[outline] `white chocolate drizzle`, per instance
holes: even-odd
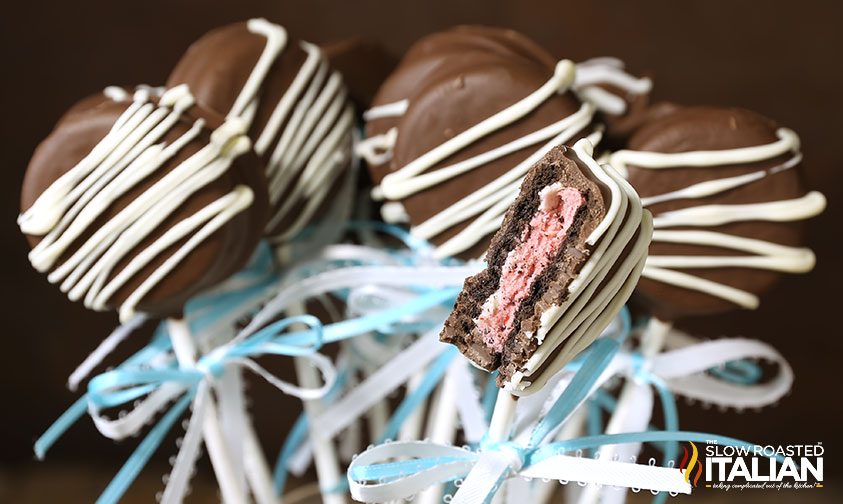
[[[554,146],[567,142],[591,124],[596,110],[617,114],[626,111],[626,102],[598,86],[602,84],[611,84],[632,95],[649,92],[651,85],[649,79],[638,79],[624,72],[622,62],[613,58],[597,58],[575,65],[568,60],[559,61],[549,81],[527,97],[475,125],[386,176],[373,191],[372,198],[388,200],[382,208],[382,217],[389,223],[407,223],[409,217],[400,200],[518,151],[536,145],[541,146],[528,157],[498,178],[423,222],[410,228],[414,236],[428,240],[465,221],[473,219],[464,229],[435,249],[434,255],[439,258],[455,255],[465,251],[499,228],[506,210],[515,198],[526,171]],[[437,163],[487,135],[502,128],[527,115],[551,97],[572,90],[584,101],[581,108],[573,114],[558,121],[506,144],[457,163],[429,171]],[[356,152],[371,165],[381,165],[391,160],[399,132],[393,127],[383,134],[370,136],[356,146]],[[373,108],[364,113],[364,119],[371,120],[403,116],[411,104],[407,98]],[[599,130],[588,136],[592,144],[597,144],[602,136]]]
[[[202,120],[197,120],[187,132],[169,144],[162,140],[195,101],[185,85],[163,92],[156,106],[150,99],[151,89],[140,88],[135,92],[132,103],[121,115],[107,134],[86,157],[52,183],[17,220],[23,233],[43,237],[28,255],[32,265],[40,272],[50,271],[48,280],[58,284],[71,300],[83,299],[86,307],[95,310],[105,310],[111,297],[145,267],[176,243],[186,240],[133,290],[118,308],[121,320],[128,320],[134,313],[136,305],[197,247],[214,232],[251,205],[254,195],[249,187],[240,185],[190,216],[174,224],[142,250],[141,243],[190,197],[224,174],[236,158],[249,150],[251,146],[241,120],[229,120],[212,133],[208,144],[172,169],[96,230],[90,228],[114,202],[168,162],[182,149],[200,135],[204,125]],[[74,244],[87,234],[91,234],[63,262],[59,263]],[[117,270],[127,256],[132,259]]]
[[[629,95],[640,95],[648,93],[652,87],[652,81],[648,78],[638,78],[624,72],[624,63],[616,58],[602,57],[587,60],[577,64],[577,73],[573,88],[580,98],[593,104],[598,110],[613,115],[623,115],[627,109],[627,102],[624,97],[618,96],[601,87],[601,85],[610,85],[619,89]]]
[[[716,247],[750,255],[726,256],[649,256],[642,276],[661,282],[701,292],[724,299],[744,308],[753,309],[759,305],[759,298],[753,293],[677,270],[688,269],[737,267],[796,273],[809,272],[815,265],[815,256],[809,248],[788,246],[707,230],[668,230],[678,226],[700,228],[747,221],[791,222],[810,218],[822,212],[826,205],[825,197],[820,192],[812,191],[797,199],[746,204],[724,205],[699,205],[661,213],[654,217],[653,242],[677,243]],[[799,138],[792,130],[781,128],[776,132],[778,140],[769,144],[733,149],[665,153],[623,150],[613,153],[609,162],[627,177],[627,165],[656,170],[684,167],[710,168],[727,165],[751,163],[772,159],[790,152],[792,156],[784,162],[774,167],[741,175],[704,181],[681,189],[641,199],[645,206],[680,199],[696,199],[716,195],[741,186],[753,183],[797,166],[802,159]]]
[[[367,121],[390,117],[399,117],[405,114],[409,106],[409,99],[403,99],[392,103],[376,106],[375,106],[364,112],[363,119]]]
[[[518,120],[534,110],[552,96],[566,91],[574,81],[574,64],[564,59],[557,66],[551,79],[530,95],[475,125],[386,176],[374,194],[389,199],[391,203],[465,173],[514,152],[541,143],[540,148],[509,171],[426,221],[411,228],[412,235],[428,240],[451,227],[473,217],[473,221],[459,233],[438,247],[435,252],[436,257],[444,257],[460,253],[499,228],[506,210],[515,198],[522,180],[528,169],[552,147],[568,140],[591,123],[594,107],[585,103],[578,112],[511,142],[457,163],[428,172],[435,164],[476,141]],[[396,220],[405,218],[406,213],[392,204],[386,217]],[[372,162],[370,144],[364,142],[358,152]],[[378,149],[391,152],[391,144],[385,150],[381,139],[376,139]],[[388,137],[393,143],[398,132],[389,132]]]
[[[272,212],[266,228],[271,233],[286,219],[291,219],[293,210],[297,212],[291,224],[278,231],[269,239],[277,244],[293,237],[307,225],[329,193],[334,181],[340,179],[351,158],[351,139],[354,122],[353,109],[349,101],[346,88],[339,73],[331,70],[320,49],[313,44],[301,42],[301,48],[308,55],[289,87],[275,106],[267,123],[258,134],[254,147],[257,154],[268,156],[266,171]],[[265,47],[227,116],[240,118],[247,126],[251,124],[261,99],[260,92],[271,67],[287,47],[288,37],[285,29],[264,19],[250,19],[247,24],[249,32],[265,37],[267,41]]]

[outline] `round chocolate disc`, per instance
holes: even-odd
[[[286,243],[306,226],[328,212],[351,164],[351,141],[354,124],[354,113],[343,79],[330,65],[318,47],[295,39],[282,27],[262,19],[253,19],[215,29],[194,42],[180,60],[168,78],[167,85],[187,84],[201,105],[228,118],[236,117],[247,123],[255,151],[265,166],[271,210],[266,232],[271,242]]]
[[[724,257],[753,257],[749,250],[737,250],[721,240],[735,237],[794,247],[803,244],[803,222],[801,217],[776,222],[771,218],[742,218],[740,213],[756,207],[751,205],[795,200],[807,194],[799,168],[798,138],[791,147],[782,149],[779,154],[748,162],[723,162],[700,166],[643,167],[630,160],[626,167],[629,181],[639,193],[646,207],[653,213],[656,231],[649,252],[650,260],[636,291],[637,298],[657,317],[671,321],[686,316],[720,313],[738,308],[740,303],[691,285],[701,279],[710,287],[724,286],[742,291],[751,296],[760,296],[781,277],[781,272],[763,267],[721,263]],[[634,153],[680,153],[696,151],[721,152],[782,142],[777,123],[756,113],[741,108],[687,107],[674,110],[645,125],[629,140],[628,149]],[[749,205],[747,210],[736,209],[738,217],[719,224],[667,225],[672,212],[703,207],[709,208],[712,219],[735,211],[733,205]],[[675,192],[692,187],[704,188],[699,183],[725,180],[735,181],[736,186],[722,188],[712,194],[694,197],[682,197]],[[664,265],[660,270],[687,275],[678,282],[669,282],[654,275],[652,268],[661,257],[678,258],[676,265]],[[659,234],[667,232],[680,237],[694,235],[674,233],[684,231],[705,232],[694,242],[666,240]],[[707,264],[690,268],[689,259]],[[745,307],[752,308],[753,301],[747,301]]]
[[[98,166],[102,168],[111,159],[118,160],[102,170],[77,179],[74,190],[91,181],[95,187],[62,209],[56,224],[25,236],[34,248],[44,239],[66,241],[63,247],[54,248],[55,259],[45,272],[52,275],[89,242],[98,230],[120,218],[121,212],[139,199],[147,197],[156,183],[172,195],[187,194],[181,203],[168,212],[155,205],[136,215],[123,213],[131,222],[118,227],[113,240],[103,240],[90,259],[97,262],[109,254],[118,254],[109,267],[98,270],[99,287],[109,286],[119,275],[125,277],[105,300],[90,307],[99,309],[120,307],[167,261],[177,260],[177,264],[132,304],[137,310],[161,316],[178,313],[189,297],[220,282],[245,265],[257,245],[268,211],[266,184],[259,161],[249,150],[234,156],[221,175],[209,178],[199,187],[189,187],[185,178],[166,177],[196,156],[209,144],[212,133],[223,121],[214,113],[192,105],[142,154],[132,150],[118,156],[118,148]],[[38,146],[26,171],[21,194],[21,209],[25,218],[29,209],[42,215],[59,207],[35,202],[49,189],[56,189],[62,176],[84,164],[120,120],[128,120],[127,108],[139,105],[131,100],[117,100],[89,97],[66,114],[50,135]],[[180,257],[175,256],[196,234],[191,232],[180,238],[166,241],[176,227],[192,219],[221,198],[245,189],[251,192],[251,201]],[[152,148],[170,146],[177,149],[158,166],[137,180],[118,182],[132,170],[145,167],[139,157],[152,153]],[[76,287],[93,264],[84,261],[61,279],[50,279],[62,285],[76,275]],[[153,249],[159,250],[148,260],[138,263],[141,254],[150,254]],[[156,100],[151,98],[144,106],[156,108]],[[77,225],[82,230],[76,234],[68,230]],[[168,107],[158,106],[157,111],[172,112]],[[145,227],[137,225],[141,218],[147,219]],[[94,204],[106,204],[98,210]],[[22,226],[26,230],[26,220],[22,218]]]

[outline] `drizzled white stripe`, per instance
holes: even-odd
[[[727,267],[738,267],[797,273],[810,271],[816,262],[812,250],[801,247],[793,247],[711,231],[693,230],[666,231],[665,228],[684,226],[695,227],[707,227],[746,221],[790,222],[810,218],[822,212],[826,205],[825,197],[820,192],[812,191],[797,199],[737,205],[699,205],[662,213],[655,217],[653,241],[717,247],[755,255],[737,256],[649,256],[643,276],[665,283],[701,292],[724,299],[744,308],[755,309],[759,304],[759,298],[752,293],[674,269],[698,269]],[[710,180],[642,200],[646,206],[679,199],[694,199],[712,196],[754,182],[797,166],[803,157],[799,152],[799,137],[791,130],[781,127],[776,133],[779,140],[765,145],[710,151],[694,151],[668,154],[664,153],[622,150],[610,155],[610,163],[627,175],[626,165],[647,169],[668,169],[676,167],[711,167],[758,162],[792,152],[793,156],[785,162],[772,168],[737,176]]]
[[[498,228],[505,212],[517,194],[518,187],[528,169],[551,148],[572,138],[590,123],[594,113],[593,105],[585,104],[574,114],[504,145],[452,165],[427,173],[435,164],[476,141],[508,125],[530,113],[555,94],[565,92],[574,81],[574,64],[567,60],[559,61],[551,79],[530,95],[484,120],[429,151],[400,169],[386,176],[373,195],[394,200],[406,197],[482,166],[507,155],[539,143],[547,142],[526,159],[495,180],[411,229],[411,234],[428,240],[464,220],[476,217],[465,229],[435,250],[437,257],[455,255],[467,249]],[[375,140],[377,145],[364,143],[358,152],[371,160],[372,156],[390,156],[397,130]],[[384,110],[374,109],[374,117],[392,114],[407,107],[406,101],[384,106]],[[397,216],[403,213],[394,208],[392,213]]]
[[[126,321],[133,316],[136,305],[185,257],[213,232],[251,204],[253,197],[251,189],[241,186],[173,226],[142,250],[137,250],[140,243],[153,232],[187,199],[227,171],[234,159],[251,147],[240,121],[228,121],[211,135],[211,143],[172,169],[94,232],[61,264],[55,264],[113,203],[170,160],[189,143],[195,141],[204,126],[201,120],[170,144],[158,143],[177,123],[183,111],[194,103],[185,85],[164,92],[157,107],[148,101],[149,93],[141,91],[135,94],[135,102],[126,109],[109,132],[84,159],[56,180],[19,219],[23,233],[45,236],[30,253],[31,263],[40,271],[54,270],[48,275],[49,282],[58,283],[71,300],[83,299],[87,308],[104,311],[110,298],[145,267],[179,240],[190,237],[132,292],[119,307],[121,319]],[[127,257],[133,258],[117,272],[116,267]]]
[[[627,102],[622,96],[618,96],[604,89],[599,85],[610,85],[620,89],[628,95],[639,95],[647,93],[652,89],[652,81],[647,78],[637,78],[625,72],[623,62],[617,58],[604,57],[594,58],[577,64],[577,75],[573,87],[580,98],[593,104],[600,111],[614,115],[621,115],[627,111]]]
[[[518,120],[534,110],[553,95],[570,87],[574,78],[574,64],[568,60],[558,62],[552,77],[537,90],[521,100],[473,126],[417,158],[384,178],[381,185],[383,193],[387,198],[393,199],[400,198],[399,194],[406,194],[406,190],[399,190],[407,186],[419,190],[423,189],[414,178],[445,158],[462,149],[474,142]]]
[[[305,203],[309,220],[327,196],[328,190],[312,191],[316,181],[324,184],[327,174],[337,174],[344,166],[334,164],[337,159],[350,160],[350,142],[341,141],[341,136],[350,139],[351,127],[341,114],[348,102],[346,89],[339,72],[329,73],[329,67],[319,48],[313,44],[302,42],[300,46],[308,55],[289,87],[275,106],[269,120],[260,133],[255,144],[255,151],[261,155],[269,153],[269,160],[266,166],[270,201],[273,211],[266,229],[272,231],[299,203]],[[283,52],[287,39],[286,31],[281,27],[259,18],[248,22],[248,30],[268,38],[265,47],[229,114],[250,124],[260,101],[259,91],[271,66]],[[308,223],[300,216],[294,225],[280,231],[273,241],[282,236],[287,240]],[[243,103],[251,103],[251,109],[244,109]]]
[[[596,58],[576,65],[566,60],[558,63],[552,78],[539,89],[519,102],[472,127],[385,177],[372,194],[373,198],[390,200],[383,207],[382,217],[389,222],[407,221],[407,212],[398,201],[525,148],[545,142],[539,149],[508,172],[429,219],[411,228],[413,235],[428,240],[466,220],[476,217],[466,228],[436,249],[436,257],[445,257],[463,252],[500,227],[506,209],[515,198],[526,170],[554,146],[568,141],[590,124],[596,108],[616,115],[626,110],[626,101],[596,86],[603,84],[611,84],[631,94],[647,93],[652,85],[649,79],[638,79],[624,72],[622,62],[613,58]],[[578,112],[557,122],[496,148],[452,165],[428,172],[432,166],[480,138],[507,125],[529,113],[554,94],[564,92],[572,87],[585,102]],[[356,152],[374,166],[391,161],[399,130],[392,128],[384,134],[372,136],[357,145]],[[411,104],[405,99],[372,108],[363,115],[366,120],[402,116]],[[595,143],[601,138],[599,133],[590,139]]]
[[[254,68],[240,92],[226,117],[229,118],[242,117],[247,107],[258,100],[258,93],[266,76],[275,60],[283,51],[287,42],[287,34],[283,27],[274,25],[263,19],[251,19],[246,23],[249,31],[260,34],[266,37],[267,43]]]
[[[460,201],[412,229],[411,233],[415,236],[427,239],[464,220],[480,214],[475,220],[459,233],[436,249],[434,255],[440,258],[457,254],[467,249],[489,234],[499,229],[506,211],[516,198],[521,184],[529,169],[555,146],[565,143],[590,123],[593,111],[589,104],[583,104],[581,110],[564,120],[572,119],[567,127],[507,173]],[[435,230],[439,232],[431,234]]]
[[[788,152],[798,153],[800,145],[799,136],[793,131],[786,128],[779,128],[776,133],[780,139],[772,143],[763,145],[732,149],[667,153],[625,150],[617,151],[611,155],[610,160],[613,167],[626,177],[628,164],[647,169],[660,169],[682,167],[708,167],[748,163],[770,159]]]
[[[796,166],[801,162],[802,155],[798,153],[787,161],[773,168],[737,176],[705,181],[680,189],[659,195],[642,198],[642,204],[648,206],[673,200],[699,198],[710,196],[757,181],[764,177],[778,173]]]
[[[395,102],[373,107],[363,113],[363,119],[367,121],[390,117],[399,117],[405,114],[409,106],[409,100],[405,99]]]
[[[291,238],[304,227],[328,194],[331,188],[331,181],[336,179],[340,172],[346,168],[349,161],[351,130],[353,126],[353,109],[347,105],[342,117],[334,126],[301,172],[305,180],[294,187],[269,223],[268,228],[276,227],[282,218],[286,217],[294,207],[295,202],[304,201],[305,205],[295,222],[277,236],[279,240]]]

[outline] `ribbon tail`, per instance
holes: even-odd
[[[80,382],[87,377],[95,367],[99,365],[113,350],[148,319],[144,314],[137,314],[127,322],[114,329],[111,334],[102,341],[97,347],[71,374],[68,379],[67,385],[70,390],[76,391]]]
[[[308,430],[307,416],[303,413],[299,415],[283,445],[276,462],[273,481],[277,495],[283,495],[287,477],[287,466],[290,459],[302,444],[306,441]]]
[[[75,401],[36,441],[33,448],[37,458],[42,461],[45,457],[46,453],[64,433],[86,413],[88,400],[87,393]]]
[[[524,477],[571,481],[589,484],[643,489],[662,492],[691,493],[691,485],[685,482],[682,473],[678,469],[620,462],[603,459],[595,459],[562,455],[556,455],[531,465],[519,474]]]
[[[115,504],[120,500],[154,452],[160,445],[167,433],[178,419],[187,409],[192,399],[191,395],[186,395],[177,402],[164,416],[149,433],[125,463],[97,500],[96,504]]]

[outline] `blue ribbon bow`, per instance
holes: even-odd
[[[384,457],[389,458],[389,443],[383,444],[361,455],[349,467],[347,474],[354,498],[361,498],[359,492],[372,482],[377,486],[406,484],[403,488],[409,492],[390,494],[390,498],[404,498],[412,496],[414,480],[420,480],[427,472],[433,479],[424,480],[430,485],[464,479],[480,460],[482,453],[494,453],[508,460],[508,468],[494,484],[488,484],[489,491],[482,500],[489,501],[502,481],[521,469],[525,470],[553,457],[608,445],[645,442],[665,444],[665,459],[672,461],[676,458],[677,442],[682,441],[704,442],[716,438],[719,443],[740,446],[755,446],[745,441],[708,433],[679,431],[675,399],[662,379],[645,369],[643,357],[634,358],[633,366],[636,378],[654,386],[658,392],[664,412],[665,430],[617,434],[595,434],[575,439],[545,443],[547,439],[574,411],[586,398],[600,376],[619,351],[621,343],[629,332],[629,314],[623,311],[622,320],[624,328],[619,336],[613,338],[605,337],[597,340],[575,361],[569,364],[568,369],[576,369],[576,374],[548,412],[533,428],[524,444],[512,441],[493,443],[484,440],[477,451],[424,442],[402,443],[401,450],[410,459],[377,463],[379,449],[384,449]],[[669,494],[661,491],[656,497],[656,502],[662,502]]]

